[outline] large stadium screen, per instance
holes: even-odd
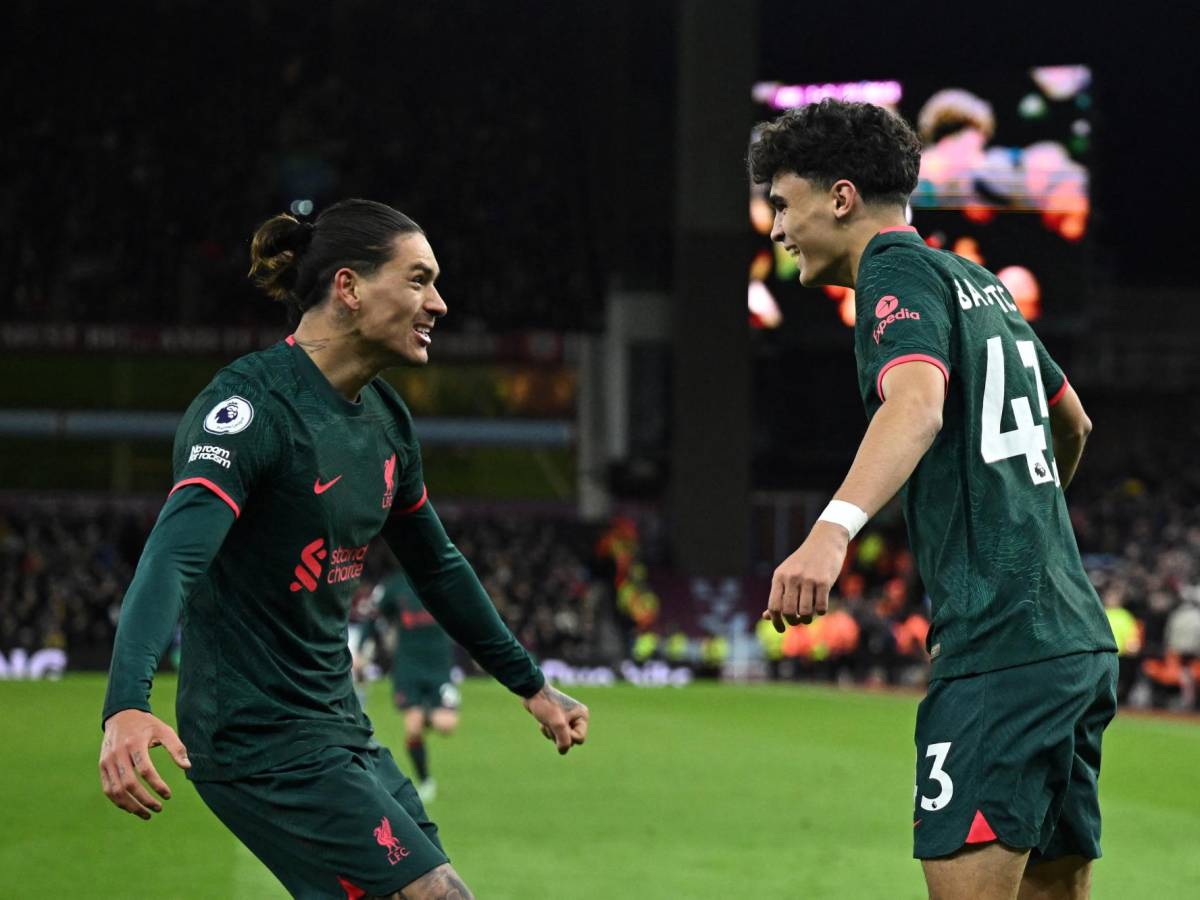
[[[761,82],[752,87],[758,120],[771,120],[783,110],[831,97],[872,102],[901,114],[917,131],[924,145],[918,186],[907,211],[911,222],[930,245],[949,250],[985,265],[1004,282],[1029,320],[1038,320],[1047,331],[1074,332],[1083,327],[1087,306],[1087,241],[1090,214],[1089,161],[1092,132],[1091,71],[1084,65],[1063,65],[997,73],[973,73],[950,77],[917,76],[876,81],[805,84]],[[839,287],[810,291],[799,286],[794,260],[769,238],[772,216],[765,185],[751,191],[750,218],[756,237],[750,272],[749,309],[751,326],[811,336],[822,333],[821,323],[854,324],[853,292]]]

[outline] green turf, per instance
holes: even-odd
[[[683,690],[622,687],[577,691],[593,710],[593,740],[562,759],[540,737],[516,700],[491,683],[467,684],[461,732],[449,740],[431,739],[429,753],[442,793],[431,809],[458,870],[483,900],[555,898],[919,898],[924,896],[918,865],[910,858],[913,751],[911,734],[916,698],[791,686],[694,686]],[[6,813],[0,820],[0,896],[81,896],[91,898],[266,898],[286,896],[260,865],[222,829],[178,771],[165,772],[177,795],[150,824],[115,810],[100,792],[95,771],[103,679],[75,675],[57,683],[0,683],[0,708],[5,713],[0,758]],[[1200,829],[1200,726],[1122,716],[1107,733],[1102,784],[1106,858],[1097,864],[1094,898],[1197,896],[1200,860],[1190,844]],[[383,684],[371,695],[380,738],[403,760],[400,721],[387,707]],[[160,710],[170,709],[173,681],[161,679],[154,699]],[[159,749],[160,772],[171,765]]]

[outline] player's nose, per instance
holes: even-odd
[[[448,306],[438,290],[435,286],[431,291],[430,295],[423,306],[424,310],[431,315],[437,317],[444,316],[448,311]]]

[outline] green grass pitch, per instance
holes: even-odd
[[[697,685],[683,689],[595,688],[574,692],[593,709],[590,743],[560,759],[515,699],[493,683],[466,684],[461,731],[449,740],[430,737],[430,758],[441,792],[431,811],[457,869],[482,900],[561,898],[920,898],[925,896],[918,866],[910,857],[914,749],[910,740],[917,697],[779,685]],[[160,749],[155,762],[176,792],[163,814],[147,824],[110,806],[98,787],[99,713],[104,685],[102,676],[75,675],[58,682],[0,682],[0,775],[5,802],[0,824],[0,896],[81,896],[91,898],[269,898],[286,896],[269,874],[224,830]],[[1108,729],[1102,783],[1105,858],[1096,865],[1094,898],[1200,896],[1200,858],[1193,846],[1200,829],[1200,725],[1124,715]],[[386,685],[375,684],[370,705],[380,738],[405,766],[400,718],[389,708]],[[158,711],[172,710],[174,681],[161,678],[154,697]]]

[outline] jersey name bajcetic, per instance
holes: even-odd
[[[289,341],[243,357],[221,371],[189,407],[178,429],[174,453],[175,490],[203,488],[217,493],[237,517],[210,569],[184,604],[178,714],[181,735],[193,763],[192,778],[223,781],[259,771],[318,746],[371,746],[373,729],[358,702],[352,684],[346,631],[350,602],[362,576],[367,549],[391,513],[419,508],[425,497],[420,453],[409,412],[392,387],[377,377],[353,403],[338,394],[303,350]]]
[[[860,391],[870,419],[884,402],[884,379],[890,367],[918,360],[939,368],[947,382],[942,429],[901,492],[911,546],[933,608],[928,642],[934,678],[974,674],[1084,651],[1116,649],[1103,607],[1082,566],[1053,453],[1048,411],[1064,394],[1068,383],[1000,281],[986,269],[956,255],[928,247],[913,229],[891,229],[872,238],[861,259],[856,290],[855,342]]]

